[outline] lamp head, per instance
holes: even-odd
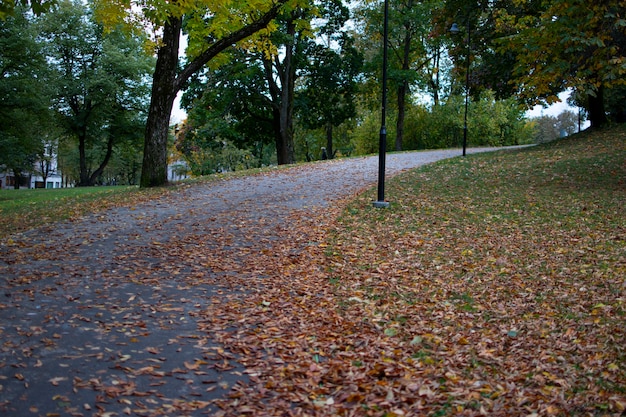
[[[457,23],[453,23],[450,29],[450,32],[454,35],[458,34],[460,31],[459,27],[458,27]]]

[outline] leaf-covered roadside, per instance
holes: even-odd
[[[0,190],[0,215],[3,221],[0,225],[0,238],[4,238],[13,234],[22,232],[61,221],[72,221],[87,215],[104,211],[117,206],[133,206],[156,198],[166,192],[165,188],[150,190],[140,190],[136,187],[85,187],[53,189]]]
[[[191,185],[266,173],[289,168],[291,166],[281,166],[230,172],[195,178],[175,183],[168,187],[148,189],[142,189],[132,186],[82,187],[55,189],[0,190],[0,216],[3,220],[0,224],[0,239],[8,237],[12,234],[24,232],[38,227],[51,225],[60,221],[74,221],[89,215],[102,212],[115,207],[134,207],[157,199],[164,196],[169,192],[178,191]]]
[[[222,300],[203,311],[207,331],[213,332],[226,346],[241,355],[251,383],[237,386],[230,400],[220,403],[225,415],[409,415],[621,415],[626,409],[625,305],[626,283],[626,129],[622,128],[580,136],[547,146],[442,162],[395,178],[388,184],[389,210],[371,209],[372,194],[363,194],[350,203],[328,236],[323,219],[332,218],[333,213],[318,213],[313,219],[296,215],[288,244],[263,253],[258,262],[267,278],[257,285],[248,282],[249,293]]]

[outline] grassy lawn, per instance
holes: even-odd
[[[476,155],[444,161],[395,178],[388,182],[389,209],[375,209],[368,203],[375,199],[373,190],[351,203],[339,220],[327,250],[330,278],[342,317],[378,329],[381,338],[369,347],[374,352],[362,352],[353,371],[375,376],[378,367],[388,367],[399,376],[385,380],[384,386],[358,398],[368,407],[378,407],[375,396],[390,392],[405,399],[396,405],[405,412],[418,403],[423,416],[484,413],[496,415],[619,415],[626,408],[626,128],[621,126],[523,150]]]
[[[0,238],[5,237],[11,234],[54,222],[73,219],[119,205],[131,205],[163,193],[166,189],[141,190],[137,187],[125,186],[117,186],[115,187],[83,187],[54,189],[0,190],[0,217],[2,221],[0,225]]]

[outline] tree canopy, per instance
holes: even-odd
[[[46,83],[46,62],[41,50],[41,46],[36,40],[37,32],[21,9],[5,20],[0,20],[0,118],[3,122],[0,126],[0,165],[4,165],[18,177],[22,171],[29,171],[39,155],[43,153],[44,145],[41,133],[49,123],[51,118],[49,107],[51,92]]]
[[[133,39],[148,34],[142,47],[156,56],[143,139],[141,186],[158,186],[167,182],[167,154],[171,110],[178,93],[199,87],[199,80],[215,82],[194,104],[206,107],[189,113],[198,117],[184,126],[187,133],[196,132],[221,117],[220,124],[210,128],[238,149],[246,148],[250,155],[263,159],[251,144],[268,144],[260,135],[274,135],[277,163],[294,163],[297,149],[310,157],[309,145],[293,144],[324,129],[332,145],[332,129],[342,125],[353,133],[369,123],[368,119],[380,104],[382,0],[365,1],[357,5],[338,0],[258,0],[248,1],[92,0],[93,10],[103,38],[123,33]],[[407,136],[407,144],[416,144],[420,127],[407,118],[422,116],[421,106],[434,117],[452,118],[441,125],[456,126],[459,115],[457,96],[464,93],[467,78],[472,105],[480,110],[482,100],[515,100],[521,107],[554,102],[560,92],[571,90],[576,104],[586,109],[593,126],[626,119],[622,104],[626,96],[626,60],[623,53],[626,42],[626,0],[608,0],[591,3],[581,0],[390,0],[389,60],[390,116],[396,123],[388,129],[396,135],[396,149],[404,148],[403,137]],[[37,13],[64,7],[58,0],[0,0],[0,16],[7,16],[25,6]],[[505,112],[514,126],[523,115],[520,111]],[[103,72],[89,75],[90,83],[104,82]],[[463,31],[454,38],[448,30],[454,21]],[[184,53],[180,49],[181,35],[185,35],[189,43]],[[365,67],[345,65],[356,63],[357,56],[364,56]],[[121,65],[110,65],[109,72],[125,72]],[[446,144],[458,135],[451,131],[444,134]],[[263,119],[263,129],[254,129],[255,121]],[[478,116],[470,109],[470,118]]]
[[[554,102],[553,90],[565,88],[573,88],[584,94],[595,95],[601,87],[609,88],[626,84],[626,59],[624,55],[626,44],[626,2],[617,0],[590,2],[582,0],[554,0],[542,3],[543,7],[538,14],[512,15],[503,10],[497,16],[498,29],[512,33],[499,41],[501,50],[512,50],[516,52],[517,61],[513,75],[520,83],[519,93],[533,101],[544,98]]]

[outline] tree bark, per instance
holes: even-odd
[[[607,124],[608,120],[606,114],[604,104],[604,89],[601,85],[597,91],[595,96],[590,94],[588,97],[588,105],[590,124],[591,128],[601,127]]]
[[[95,185],[96,181],[103,173],[105,168],[108,164],[112,155],[113,151],[114,139],[115,141],[114,135],[110,134],[107,143],[107,151],[103,160],[100,165],[91,175],[89,179],[89,185],[91,186]]]
[[[86,134],[85,129],[78,132],[79,146],[79,181],[78,186],[89,186],[89,177],[87,165],[86,160]]]
[[[293,137],[293,101],[295,88],[295,66],[293,62],[294,56],[296,29],[295,21],[293,19],[288,22],[286,34],[292,40],[285,45],[284,57],[281,64],[279,57],[275,57],[274,62],[266,59],[264,61],[265,72],[271,98],[272,108],[274,133],[277,153],[277,161],[279,165],[295,163],[295,155]],[[274,67],[280,81],[280,87],[274,77]]]
[[[404,131],[404,126],[406,110],[406,96],[408,88],[408,83],[404,80],[403,80],[397,90],[397,100],[398,112],[396,126],[395,149],[397,151],[402,151],[402,147]]]
[[[401,80],[397,90],[397,100],[398,112],[396,124],[395,151],[402,151],[402,146],[404,130],[404,125],[406,110],[406,99],[409,89],[409,84],[406,78]],[[402,69],[405,74],[410,70],[410,55],[412,38],[410,28],[410,24],[406,23],[405,26],[405,35],[403,43]],[[412,2],[410,2],[408,7],[412,7]]]
[[[331,122],[326,123],[326,147],[328,158],[329,159],[333,159],[334,157],[333,140],[333,126]]]
[[[177,91],[175,87],[176,73],[178,62],[179,41],[182,27],[182,17],[171,17],[164,26],[163,33],[163,44],[158,50],[156,66],[154,71],[151,98],[145,133],[142,173],[140,183],[141,187],[148,187],[164,185],[167,181],[167,142],[171,112]]]
[[[294,54],[296,30],[295,21],[291,20],[288,25],[287,36],[292,40],[286,45],[282,71],[280,71],[282,88],[280,102],[280,133],[281,143],[277,150],[278,160],[278,164],[290,164],[295,162],[295,154],[293,138],[293,103],[295,87],[295,75]]]

